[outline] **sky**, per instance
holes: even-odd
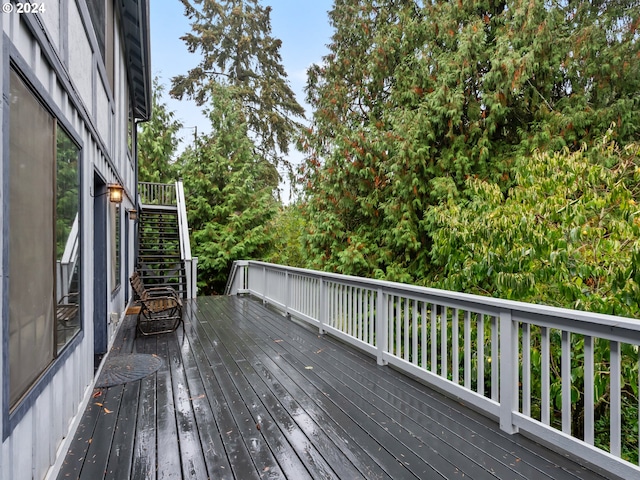
[[[261,5],[271,5],[272,36],[283,41],[280,53],[291,86],[300,104],[310,113],[309,106],[305,104],[304,88],[306,84],[306,70],[312,63],[320,63],[322,57],[328,53],[327,45],[333,32],[329,24],[327,12],[331,9],[334,0],[262,0]],[[150,1],[151,53],[151,67],[153,75],[159,77],[160,83],[164,85],[163,101],[182,123],[184,127],[180,134],[183,140],[182,150],[186,144],[193,141],[195,126],[199,135],[210,131],[208,119],[202,115],[201,110],[194,102],[187,100],[178,101],[168,96],[173,76],[186,73],[198,64],[198,55],[189,53],[180,37],[190,31],[190,23],[184,15],[184,8],[179,0]],[[292,149],[289,160],[295,165],[301,161],[301,154]]]

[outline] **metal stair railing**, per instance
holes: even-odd
[[[138,191],[141,204],[145,205],[174,206],[176,205],[176,184],[168,184],[148,182],[138,182]]]

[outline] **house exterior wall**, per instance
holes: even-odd
[[[0,91],[2,95],[0,106],[0,207],[0,224],[3,233],[0,239],[0,292],[0,325],[8,325],[9,317],[7,287],[11,281],[8,271],[8,232],[10,228],[7,209],[10,176],[8,172],[9,140],[9,72],[12,67],[24,77],[31,88],[80,148],[80,236],[81,331],[59,354],[18,404],[10,408],[8,400],[9,379],[7,327],[0,330],[0,430],[2,434],[0,456],[0,479],[43,479],[63,452],[65,442],[90,398],[94,381],[94,308],[94,278],[98,275],[106,276],[105,298],[107,309],[106,325],[108,345],[112,342],[126,308],[125,300],[131,297],[128,281],[133,266],[132,253],[135,224],[126,212],[136,205],[136,160],[127,143],[131,103],[125,46],[118,14],[114,22],[114,83],[112,87],[92,26],[86,0],[61,0],[44,3],[46,12],[34,14],[3,13],[0,17],[2,32],[0,39]],[[109,221],[103,246],[94,243],[94,175],[102,178],[106,184],[117,183],[125,187],[125,198],[121,205],[120,251],[121,255],[120,286],[113,285],[109,271],[96,271],[92,261],[94,248],[105,248],[109,256],[112,226]]]

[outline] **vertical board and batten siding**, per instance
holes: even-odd
[[[5,247],[5,234],[3,218],[6,190],[5,183],[5,177],[4,158],[0,163],[0,262],[0,292],[5,288],[6,273],[4,270],[4,263],[1,259],[4,255]],[[6,108],[4,94],[4,75],[0,68],[0,152],[4,149],[4,121]],[[0,62],[4,62],[5,54],[4,33],[0,34]],[[0,447],[0,475],[2,475],[5,455],[5,447],[3,443]],[[0,405],[4,396],[4,383],[0,377]],[[0,432],[4,432],[4,414],[0,410]],[[4,318],[4,306],[0,300],[0,325]],[[4,361],[1,349],[0,350],[0,372],[4,372]],[[0,17],[0,23],[3,33],[5,30],[5,22],[4,15]],[[0,345],[2,345],[2,339],[0,339]],[[0,153],[0,158],[4,155]]]
[[[229,294],[249,293],[282,310],[286,314],[307,322],[377,357],[379,365],[389,364],[478,409],[498,422],[502,430],[510,434],[522,432],[540,442],[560,448],[621,478],[640,478],[640,466],[622,459],[622,401],[640,403],[638,399],[622,389],[621,368],[623,357],[633,366],[639,364],[640,328],[639,320],[492,298],[251,261],[235,262],[230,279]],[[595,429],[604,427],[594,417],[594,390],[598,377],[610,378],[610,420],[607,426],[610,442],[603,447],[594,445]],[[598,372],[594,371],[596,341],[609,351]],[[571,398],[573,390],[584,396],[584,418],[571,414],[578,401]],[[584,368],[584,386],[572,380],[572,371]],[[532,346],[540,345],[540,353],[535,350],[538,369],[533,367]],[[532,400],[538,404],[538,412],[532,413]],[[553,366],[559,374],[554,378],[549,372]],[[638,429],[632,447],[638,448]],[[557,392],[552,401],[553,388]]]
[[[45,99],[72,128],[75,137],[81,141],[81,221],[85,231],[82,237],[83,338],[56,369],[26,412],[13,427],[0,449],[0,479],[43,479],[56,460],[73,425],[90,397],[93,378],[93,237],[90,233],[94,218],[92,192],[94,172],[99,172],[107,182],[124,182],[129,192],[136,192],[134,165],[127,148],[127,132],[129,113],[129,104],[123,41],[115,34],[115,92],[109,93],[109,81],[96,67],[102,60],[97,48],[84,3],[80,9],[75,0],[46,2],[46,13],[26,18],[16,14],[0,15],[3,33],[0,37],[0,52],[5,52],[2,57],[2,70],[8,69],[6,52],[17,50],[24,75],[47,94]],[[126,282],[122,280],[123,287],[115,294],[107,291],[108,312],[114,312],[120,319],[123,314]],[[113,339],[119,322],[108,322],[109,344]],[[0,143],[4,156],[6,139],[4,125],[0,135]],[[0,107],[0,118],[4,118],[6,105],[4,97]],[[122,204],[123,212],[133,206],[130,200],[126,199]],[[127,263],[123,257],[122,279],[126,279]],[[0,432],[8,419],[0,413]],[[0,92],[5,92],[4,77],[0,74]],[[4,170],[0,168],[0,185],[9,184],[2,176]],[[0,209],[0,223],[7,226],[7,222]],[[5,250],[3,234],[0,244],[0,252]],[[3,188],[0,192],[0,204],[5,201]],[[7,313],[9,308],[1,308],[0,315]],[[4,383],[0,381],[0,399],[2,394]],[[0,354],[0,372],[4,371]],[[115,31],[121,32],[116,20]]]

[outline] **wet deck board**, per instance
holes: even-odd
[[[392,369],[376,365],[375,360],[331,338],[283,317],[255,300],[244,297],[202,297],[188,306],[184,330],[151,338],[135,338],[132,317],[123,325],[112,354],[135,352],[156,354],[165,360],[164,366],[157,372],[133,383],[96,390],[71,446],[58,478],[103,479],[187,479],[330,478],[399,479],[416,478],[595,479],[599,476],[564,457],[518,435],[509,436],[499,431],[493,422]]]

